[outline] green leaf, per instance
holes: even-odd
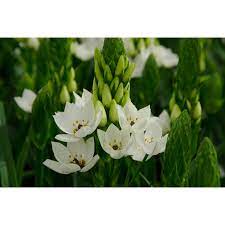
[[[116,67],[119,59],[121,55],[125,55],[125,50],[122,39],[120,38],[105,38],[103,48],[102,53],[104,57],[106,64],[108,64],[110,68],[112,73],[114,74],[115,72]]]
[[[0,164],[1,170],[0,168],[1,176],[1,185],[4,186],[11,186],[16,187],[17,185],[17,176],[15,168],[15,165],[12,152],[11,146],[8,134],[8,129],[7,129],[5,113],[4,106],[2,102],[0,102]]]
[[[217,154],[215,149],[210,139],[206,137],[202,142],[198,150],[197,156],[196,157],[191,164],[189,179],[189,182],[190,186],[195,187],[219,187],[220,185],[220,173],[217,160]]]
[[[189,97],[193,88],[196,88],[198,79],[197,79],[199,74],[200,68],[199,69],[200,51],[200,44],[198,39],[189,39],[191,38],[182,40],[181,41],[179,56],[179,59],[177,75],[177,81],[178,89],[186,98]]]
[[[191,125],[191,120],[186,110],[181,113],[181,114],[174,122],[171,129],[164,156],[163,174],[164,178],[164,182],[165,186],[187,186],[187,178],[188,170],[191,158],[191,142],[192,138]]]
[[[32,110],[31,127],[31,137],[33,142],[38,149],[43,149],[45,146],[48,140],[51,136],[51,132],[50,131],[51,127],[51,123],[53,123],[52,113],[53,114],[54,113],[53,98],[53,87],[51,82],[50,82],[45,86],[44,86],[38,94],[33,104]]]

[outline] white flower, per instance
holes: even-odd
[[[32,106],[34,101],[36,97],[36,94],[32,91],[28,89],[24,89],[23,94],[22,92],[22,97],[14,97],[14,99],[19,107],[26,112],[31,113],[32,111]]]
[[[138,131],[133,134],[134,136],[132,144],[128,151],[128,154],[131,155],[134,160],[142,161],[146,153],[148,156],[146,160],[150,159],[153,156],[165,151],[167,140],[168,135],[162,136],[162,130],[160,126],[155,120],[151,119],[150,119],[147,124],[146,128],[147,129]]]
[[[147,122],[151,115],[151,111],[150,106],[147,106],[139,110],[137,110],[137,109],[133,103],[129,100],[123,108],[119,105],[117,105],[118,115],[119,119],[119,123],[122,129],[125,128],[129,128],[130,132],[137,130],[144,129],[145,126]]]
[[[164,135],[170,131],[170,117],[167,111],[165,110],[163,110],[159,116],[160,117],[152,117],[150,118],[156,120],[159,124],[161,126],[163,135]]]
[[[80,44],[76,42],[71,45],[71,53],[75,55],[82,60],[84,60],[85,61],[90,59],[93,58],[94,54],[95,48],[102,48],[104,39],[102,38],[82,38],[81,41],[82,43]]]
[[[99,158],[98,154],[94,156],[94,138],[92,137],[85,142],[82,138],[78,142],[68,143],[67,142],[67,147],[60,143],[56,142],[52,142],[52,147],[54,155],[57,161],[52,160],[48,159],[43,162],[44,165],[53,170],[56,172],[63,174],[68,174],[73,173],[78,171],[83,172],[85,172],[89,170],[95,165]]]
[[[60,134],[55,137],[58,140],[66,142],[74,142],[79,140],[79,139],[91,134],[95,131],[101,120],[102,115],[101,112],[96,113],[92,99],[92,97],[86,92],[86,94],[84,93],[81,98],[77,98],[77,102],[75,103],[66,103],[65,107],[64,112],[58,112],[53,116],[55,121],[57,125],[62,131],[66,133],[67,134]]]
[[[34,50],[38,50],[40,44],[38,38],[28,38],[27,42],[27,46],[34,49]]]
[[[162,66],[168,68],[170,68],[176,66],[178,63],[178,56],[172,52],[172,50],[163,46],[159,45],[157,47],[157,45],[152,48],[153,54],[155,58],[158,65],[158,66]]]
[[[140,77],[141,76],[145,66],[145,64],[150,54],[152,54],[152,49],[150,48],[149,48],[142,50],[133,60],[133,61],[135,64],[135,69],[132,75],[132,78],[136,77]]]
[[[92,99],[92,93],[91,93],[85,89],[83,89],[82,97],[81,97],[74,92],[73,92],[75,99],[75,104],[81,106],[79,107],[83,107],[86,103]]]
[[[111,125],[107,128],[106,132],[102,130],[98,129],[97,132],[100,143],[104,151],[109,154],[112,158],[117,159],[119,159],[123,157],[124,156],[126,156],[127,150],[131,142],[130,132],[126,129],[119,130],[114,124],[109,124]]]
[[[132,75],[132,78],[141,76],[145,66],[145,64],[149,56],[152,54],[154,57],[158,66],[160,67],[162,66],[168,68],[170,68],[176,66],[178,63],[179,58],[178,58],[177,54],[173,53],[172,50],[161,45],[156,45],[153,40],[152,40],[150,44],[147,48],[141,50],[140,53],[133,59],[129,59],[134,62],[136,66],[134,71]],[[127,44],[126,43],[126,46],[128,47],[126,47],[129,52],[131,47]],[[127,40],[125,43],[128,42]]]

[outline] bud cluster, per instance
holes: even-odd
[[[129,83],[131,75],[133,72],[135,67],[135,63],[129,62],[128,58],[124,55],[120,56],[116,66],[115,72],[113,74],[110,68],[106,63],[103,56],[100,51],[96,48],[94,58],[94,65],[95,77],[93,81],[93,87],[92,85],[94,103],[97,109],[102,111],[103,116],[101,121],[100,126],[104,127],[107,123],[108,120],[114,123],[118,121],[117,110],[116,108],[117,104],[124,106],[130,97],[130,83]]]
[[[202,113],[202,109],[201,104],[199,100],[199,94],[197,90],[198,89],[194,89],[191,94],[190,98],[185,100],[185,104],[193,120],[197,122],[195,123],[199,123],[201,120]],[[177,103],[175,94],[173,93],[172,97],[171,98],[169,103],[169,107],[171,112],[171,120],[173,121],[181,114],[181,110],[178,103]]]

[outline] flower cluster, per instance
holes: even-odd
[[[147,160],[151,158],[151,156],[158,154],[165,151],[166,144],[168,135],[167,133],[170,128],[170,119],[168,113],[165,111],[162,112],[159,117],[151,116],[150,105],[144,108],[139,110],[135,107],[131,101],[128,101],[124,107],[117,105],[119,118],[119,124],[122,129],[119,129],[113,124],[110,125],[106,131],[98,130],[98,137],[102,147],[112,158],[117,159],[130,155],[133,160],[139,161],[143,161],[147,154]]]
[[[97,153],[94,157],[95,147],[93,134],[97,129],[97,135],[102,149],[114,159],[118,159],[129,156],[136,161],[142,161],[150,159],[153,156],[165,151],[170,124],[170,118],[167,112],[163,111],[158,117],[152,115],[150,105],[138,110],[130,99],[130,80],[135,69],[135,63],[130,61],[126,55],[122,40],[116,41],[120,49],[119,53],[108,59],[108,52],[103,50],[101,53],[97,48],[94,54],[94,69],[95,75],[92,88],[92,93],[83,88],[82,97],[75,93],[74,88],[69,91],[74,94],[75,99],[75,103],[70,103],[70,98],[66,86],[64,85],[60,94],[60,100],[65,106],[64,111],[55,113],[53,117],[56,124],[63,133],[57,134],[54,139],[62,142],[66,142],[66,146],[58,142],[52,142],[52,148],[56,161],[48,159],[44,161],[44,165],[57,172],[63,174],[67,174],[77,172],[85,172],[89,170],[96,164],[99,159]],[[36,95],[29,90],[25,90],[23,94],[22,98],[18,97],[14,99],[22,109],[28,112],[32,112],[32,105]],[[85,49],[87,39],[81,46],[77,45],[76,49],[83,53],[83,58],[89,58],[90,54]],[[75,73],[73,68],[70,72],[70,80],[74,81]],[[106,39],[106,45],[114,43]]]

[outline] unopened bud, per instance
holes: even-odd
[[[122,99],[121,104],[123,106],[125,106],[125,105],[128,101],[130,98],[130,91],[126,91],[125,90],[124,95]]]
[[[110,121],[114,123],[118,121],[117,105],[116,101],[113,99],[111,102],[109,113],[109,117]]]
[[[188,110],[191,111],[192,107],[190,101],[188,99],[186,102]]]
[[[112,100],[112,97],[110,89],[108,85],[106,84],[104,84],[102,95],[102,101],[103,105],[107,107],[108,108],[109,108]]]
[[[128,67],[125,72],[123,76],[123,82],[128,82],[135,68],[135,64],[131,62],[130,62]]]
[[[103,81],[103,76],[98,63],[96,60],[94,63],[94,67],[95,75],[98,81]]]
[[[172,113],[173,108],[176,103],[175,99],[175,95],[173,94],[169,102],[169,108]]]
[[[60,93],[60,101],[62,104],[66,104],[65,103],[70,101],[70,96],[66,86],[67,85],[63,85],[62,89]]]
[[[125,66],[124,57],[125,56],[121,55],[118,61],[115,72],[115,75],[118,76],[121,74],[122,74],[123,71]]]
[[[142,39],[140,39],[138,43],[138,47],[137,45],[139,51],[143,51],[141,50],[145,49],[145,41]]]
[[[116,91],[119,85],[119,81],[120,82],[118,77],[115,77],[111,83],[110,86],[110,88],[113,94],[115,94]]]
[[[202,111],[202,110],[200,102],[198,101],[194,108],[192,113],[193,119],[198,120],[200,117],[201,119]]]
[[[99,64],[101,61],[101,53],[99,49],[97,48],[96,47],[94,54],[94,60],[98,62]]]
[[[102,94],[104,86],[104,81],[99,81],[98,84],[98,90],[99,96],[102,96]]]
[[[180,116],[181,112],[181,111],[178,105],[176,103],[173,107],[171,115],[171,121],[173,121]]]
[[[77,88],[77,84],[75,80],[70,80],[68,83],[67,88],[68,86],[68,91],[71,92],[75,91],[76,93]]]
[[[107,122],[107,117],[106,112],[104,107],[100,101],[97,101],[95,105],[95,109],[97,113],[100,112],[102,113],[102,118],[99,124],[99,127],[103,127],[106,126]]]
[[[73,67],[71,67],[69,75],[69,80],[74,80],[75,78],[75,71]]]
[[[98,98],[98,87],[96,83],[96,79],[94,78],[92,87],[92,91],[93,95],[92,94],[94,104],[97,102]]]
[[[109,82],[111,82],[113,77],[109,66],[107,65],[105,66],[104,75],[105,79]]]
[[[119,104],[123,97],[124,92],[123,83],[121,82],[118,88],[114,97],[115,101]]]

